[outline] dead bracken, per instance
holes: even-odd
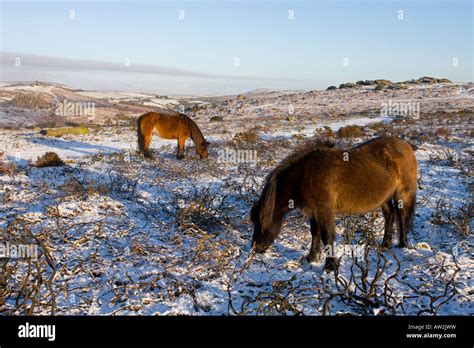
[[[81,135],[66,135],[60,138],[39,136],[37,130],[1,130],[0,135],[4,162],[17,164],[12,174],[0,174],[0,241],[0,245],[33,245],[38,251],[38,258],[2,258],[0,264],[0,315],[82,315],[87,314],[126,315],[448,315],[468,313],[471,307],[472,231],[472,204],[470,199],[474,111],[471,107],[474,85],[449,83],[438,86],[426,83],[421,94],[416,83],[410,89],[373,91],[376,85],[288,94],[260,92],[246,94],[243,100],[232,97],[206,99],[206,107],[189,111],[211,143],[207,160],[196,158],[192,142],[187,145],[185,162],[175,159],[176,142],[155,138],[152,160],[144,160],[136,151],[136,128],[116,120],[107,126],[89,125],[95,131]],[[413,233],[409,237],[410,249],[380,249],[384,226],[382,213],[377,211],[361,216],[336,219],[336,256],[340,265],[335,274],[323,272],[324,258],[309,263],[303,259],[308,254],[311,236],[308,220],[300,210],[293,210],[287,216],[280,235],[266,255],[252,254],[249,245],[253,229],[248,217],[251,207],[260,194],[268,174],[298,147],[305,148],[326,139],[336,147],[351,148],[375,137],[386,135],[402,138],[413,146],[419,164],[417,204]],[[400,99],[421,101],[420,117],[380,118],[377,113],[383,103],[388,102],[387,93],[397,93]],[[256,151],[256,163],[218,161],[219,150]],[[40,170],[27,162],[33,155],[55,152],[45,163],[67,162],[67,165]],[[350,125],[360,125],[360,131],[354,137],[339,137],[336,130]],[[250,131],[257,133],[258,141],[249,143],[233,135]],[[298,117],[296,122],[287,122],[289,97]],[[222,122],[209,122],[213,116],[223,116]]]
[[[66,165],[64,161],[60,158],[58,154],[54,152],[47,152],[36,160],[33,165],[36,167],[40,168],[47,167],[57,167]]]

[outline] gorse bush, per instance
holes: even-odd
[[[356,138],[362,136],[363,132],[363,128],[361,126],[357,125],[349,125],[340,128],[337,133],[340,138]]]
[[[253,130],[248,130],[246,131],[237,133],[234,137],[234,140],[240,142],[250,143],[254,143],[258,142],[259,138],[257,131]]]
[[[34,166],[39,168],[46,167],[51,167],[64,166],[65,162],[61,159],[57,153],[53,152],[47,152],[44,156],[38,157],[37,161],[33,164]]]

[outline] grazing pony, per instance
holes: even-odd
[[[347,151],[334,148],[333,144],[322,142],[315,144],[289,157],[270,173],[260,197],[253,205],[250,215],[254,228],[252,245],[256,253],[264,253],[279,234],[284,216],[292,207],[299,208],[309,217],[312,241],[307,261],[311,262],[319,259],[322,239],[326,253],[325,269],[331,271],[336,269],[337,263],[333,252],[335,236],[334,214],[363,214],[381,208],[385,219],[385,229],[382,247],[389,248],[392,243],[392,232],[395,215],[398,221],[400,237],[399,242],[400,247],[407,247],[407,232],[412,229],[416,200],[417,178],[417,161],[412,147],[407,143],[395,137],[382,137],[373,139]]]
[[[190,136],[195,145],[196,153],[202,158],[208,158],[208,153],[207,148],[209,144],[204,137],[202,133],[194,121],[184,114],[178,113],[173,114],[167,113],[150,112],[140,116],[137,120],[137,134],[139,151],[143,153],[145,157],[151,157],[149,149],[153,133],[155,130],[162,139],[178,139],[178,144],[177,159],[184,159],[184,149],[186,141]]]

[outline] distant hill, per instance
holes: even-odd
[[[136,116],[155,109],[166,108],[166,105],[145,104],[146,96],[135,93],[126,94],[125,92],[118,98],[101,98],[101,92],[97,92],[94,96],[88,95],[80,90],[74,90],[66,86],[56,83],[33,81],[31,82],[10,82],[0,84],[0,127],[50,126],[61,126],[68,123],[87,124],[91,123],[100,124],[107,122],[113,122],[118,119],[132,118]]]

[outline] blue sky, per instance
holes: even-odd
[[[473,1],[223,1],[199,1],[158,1],[48,2],[42,1],[26,2],[1,1],[1,51],[25,56],[20,69],[9,66],[8,61],[2,60],[2,79],[36,79],[53,80],[82,88],[151,90],[171,94],[206,94],[237,93],[257,88],[302,89],[319,89],[335,84],[363,79],[388,78],[396,81],[426,76],[446,77],[458,81],[473,81]],[[129,58],[130,66],[151,65],[196,73],[197,77],[166,72],[138,73],[131,71],[102,71],[95,69],[75,69],[79,59],[123,64]],[[28,54],[72,59],[70,66],[57,69],[52,66],[30,65]],[[75,10],[75,19],[70,19],[70,10]],[[289,11],[294,11],[294,19],[289,19]],[[179,19],[180,11],[184,11],[184,19]],[[343,66],[344,56],[350,65]],[[399,19],[399,11],[403,11],[403,19]],[[453,66],[453,59],[457,59],[458,66]],[[233,65],[236,57],[240,66]]]

